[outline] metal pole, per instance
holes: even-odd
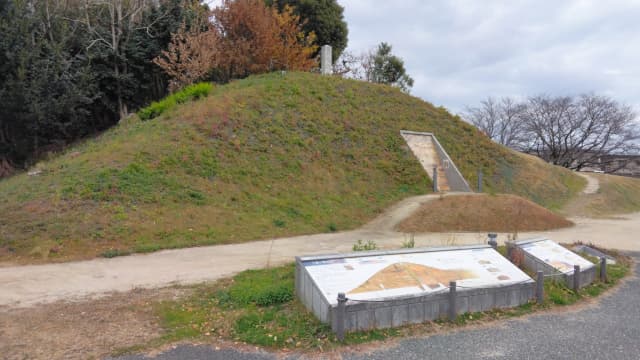
[[[449,287],[449,320],[454,321],[456,321],[455,320],[457,316],[456,301],[456,281],[451,281]]]
[[[537,274],[536,287],[536,291],[537,303],[541,305],[544,301],[544,275],[543,271],[538,271]]]
[[[578,265],[574,265],[574,269],[573,286],[573,290],[577,293],[580,287],[580,266]]]
[[[481,170],[479,170],[478,173],[478,183],[477,185],[478,193],[480,193],[482,192],[483,174]]]
[[[603,282],[607,282],[607,261],[606,257],[601,257],[600,262],[600,280]]]
[[[437,168],[435,165],[433,168],[433,191],[434,193],[438,192],[438,179]]]
[[[345,329],[344,329],[346,309],[346,301],[347,301],[345,293],[338,293],[337,301],[338,301],[336,321],[336,333],[338,341],[344,341],[344,335]]]

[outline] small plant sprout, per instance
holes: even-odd
[[[455,246],[457,243],[457,238],[456,234],[452,233],[449,233],[451,234],[448,234],[446,239],[444,241],[444,245],[447,246]]]
[[[360,239],[353,245],[352,250],[355,251],[370,251],[378,249],[378,248],[375,242],[371,240],[369,240],[365,243],[363,243]]]
[[[402,243],[402,248],[414,248],[415,246],[415,241],[414,237],[415,237],[413,233],[412,233],[407,236],[408,235],[404,235],[405,237],[405,238]]]

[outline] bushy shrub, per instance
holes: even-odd
[[[158,116],[172,108],[177,104],[184,103],[188,101],[195,100],[205,97],[213,90],[213,84],[205,82],[191,85],[186,87],[183,89],[170,95],[159,101],[152,103],[148,106],[139,110],[138,115],[141,120],[150,120]]]

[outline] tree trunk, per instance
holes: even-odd
[[[10,175],[15,171],[14,167],[10,164],[9,160],[4,156],[0,156],[0,178],[2,178]]]

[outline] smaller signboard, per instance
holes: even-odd
[[[574,270],[574,265],[579,265],[582,271],[594,267],[594,264],[571,251],[549,239],[540,239],[518,243],[518,247],[527,253],[541,261],[549,265],[561,273],[566,274],[573,274]]]

